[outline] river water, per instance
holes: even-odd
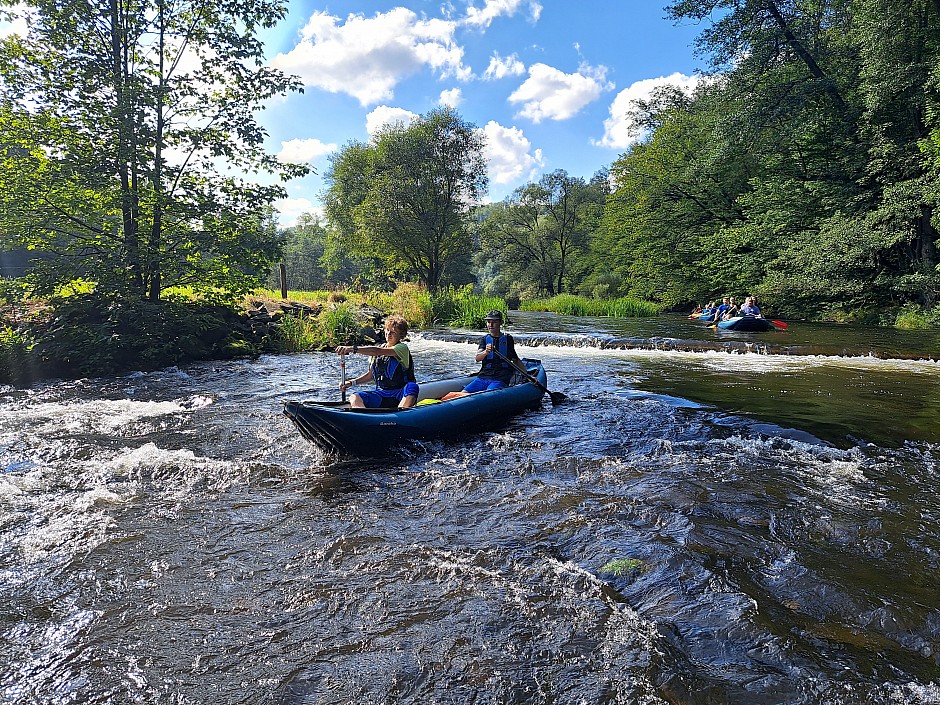
[[[786,333],[721,333],[677,317],[629,321],[512,314],[521,354],[544,360],[550,388],[569,395],[568,403],[529,412],[496,430],[398,449],[369,462],[326,456],[303,440],[280,411],[285,398],[338,398],[337,356],[319,353],[210,364],[114,378],[47,383],[30,390],[0,389],[0,703],[272,703],[816,704],[940,703],[940,372],[938,335],[791,323]],[[440,330],[412,336],[420,380],[470,370],[477,332]]]

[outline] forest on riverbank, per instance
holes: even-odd
[[[632,118],[646,136],[612,163],[609,170],[586,180],[559,169],[519,188],[503,202],[473,207],[463,240],[455,236],[444,272],[427,274],[432,282],[476,282],[483,292],[513,301],[566,292],[601,298],[628,295],[681,309],[723,295],[755,294],[779,315],[794,318],[913,325],[940,325],[936,208],[940,191],[940,3],[887,0],[818,3],[742,0],[674,2],[666,9],[675,21],[700,23],[699,47],[711,69],[694,94],[663,88],[650,101],[634,103]],[[367,175],[378,153],[389,154],[381,140],[375,145],[352,145],[333,158],[326,222],[309,215],[284,233],[288,267],[311,289],[339,281],[379,287],[393,277],[423,275],[404,250],[420,246],[418,238],[389,237],[356,207],[374,208],[389,191],[379,179],[351,183],[349,171]]]
[[[112,310],[140,312],[138,337],[165,349],[181,304],[196,312],[236,309],[261,285],[278,288],[278,263],[284,263],[290,289],[392,292],[405,282],[430,292],[469,285],[477,295],[501,299],[512,305],[571,293],[602,301],[643,300],[660,309],[681,309],[723,295],[755,294],[774,316],[923,327],[940,325],[937,210],[940,180],[940,1],[679,0],[664,8],[673,21],[700,23],[699,50],[710,66],[693,94],[666,88],[629,109],[643,137],[604,170],[585,179],[559,168],[517,189],[505,200],[488,204],[484,133],[449,107],[434,110],[405,124],[388,124],[367,143],[348,143],[331,155],[323,218],[308,213],[294,227],[282,228],[272,204],[286,193],[282,183],[307,172],[308,166],[281,162],[266,152],[256,112],[266,101],[300,88],[299,81],[268,64],[258,30],[282,22],[287,4],[278,0],[249,0],[204,14],[196,4],[146,1],[101,12],[97,7],[0,2],[4,19],[30,8],[30,23],[0,38],[0,245],[5,265],[0,297],[12,310],[29,311],[31,302],[49,303],[41,327],[25,316],[7,322],[0,349],[25,351],[51,330],[57,311],[107,318]],[[87,360],[101,340],[72,337],[68,354]],[[68,299],[76,290],[89,297],[80,307]]]

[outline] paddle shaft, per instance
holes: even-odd
[[[345,354],[340,355],[341,363],[341,400],[344,404],[347,400],[346,391],[346,367]]]
[[[532,375],[524,368],[500,353],[499,350],[494,347],[492,351],[495,355],[508,363],[521,373],[528,380],[541,390],[549,395],[554,404],[567,398],[563,393],[551,391],[534,376]]]

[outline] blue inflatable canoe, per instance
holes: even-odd
[[[451,392],[460,392],[474,377],[468,376],[420,383],[418,405],[409,409],[352,409],[346,401],[284,401],[284,411],[305,438],[328,452],[358,455],[380,455],[393,446],[409,440],[424,440],[476,430],[497,424],[528,409],[537,408],[547,389],[546,375],[540,360],[524,359],[523,364],[539,385],[527,380],[521,373],[516,373],[511,386],[499,390],[478,392],[443,401],[437,401]]]
[[[772,331],[775,327],[770,319],[750,316],[739,316],[717,322],[717,327],[721,329],[754,332]]]

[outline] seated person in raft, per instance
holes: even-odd
[[[352,385],[375,380],[376,389],[358,392],[351,395],[349,404],[354,408],[409,408],[415,405],[419,391],[414,371],[414,362],[407,344],[403,342],[408,332],[408,324],[402,316],[392,315],[385,322],[386,346],[339,346],[334,350],[338,355],[361,354],[369,356],[369,368],[365,373],[340,385],[341,389],[347,389]]]
[[[741,316],[762,317],[761,311],[756,302],[752,296],[747,296],[744,303],[740,309]]]
[[[514,371],[514,367],[509,361],[519,364],[520,360],[514,348],[514,342],[511,335],[501,333],[502,313],[496,309],[486,314],[485,321],[488,333],[480,339],[475,361],[482,363],[482,367],[476,378],[465,387],[463,391],[468,393],[505,388],[510,384]]]

